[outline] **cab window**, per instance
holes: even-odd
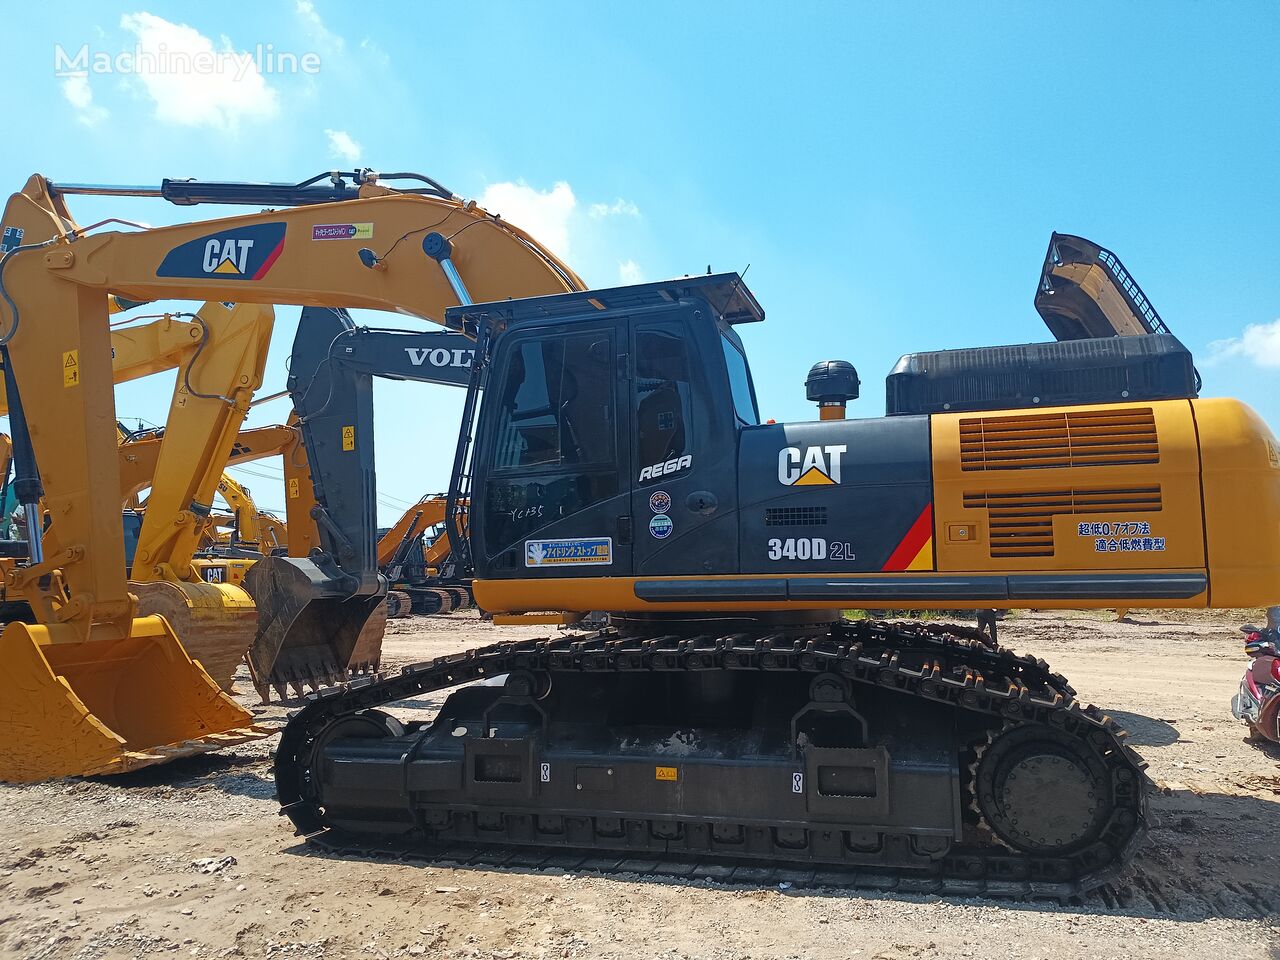
[[[687,341],[676,332],[659,329],[641,329],[636,332],[635,389],[638,463],[640,467],[661,463],[692,451],[692,369]]]
[[[759,421],[752,384],[745,357],[740,348],[727,337],[722,335],[721,341],[729,378],[736,419],[743,425],[757,425]]]
[[[493,456],[484,492],[485,532],[489,557],[495,557],[526,537],[618,494],[618,472],[615,442],[617,427],[615,402],[616,382],[612,333],[606,331],[526,340],[512,347],[508,364],[495,389],[501,389]]]
[[[609,336],[588,335],[525,341],[514,350],[506,374],[499,414],[493,471],[562,466],[612,463],[614,459],[614,380],[611,366],[612,350]]]

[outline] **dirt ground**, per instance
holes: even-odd
[[[715,960],[952,957],[1015,958],[1280,957],[1279,893],[1271,891],[1280,846],[1280,752],[1247,743],[1228,706],[1243,667],[1237,626],[1245,614],[1143,613],[1119,624],[1104,614],[1023,614],[1001,625],[1001,642],[1043,657],[1129,730],[1160,792],[1153,800],[1154,825],[1130,880],[1070,906],[721,885],[562,872],[507,872],[323,855],[304,847],[277,813],[269,765],[271,739],[122,777],[0,787],[0,951],[23,958],[212,957],[649,958]],[[391,623],[383,662],[392,667],[514,635],[545,635],[546,628],[497,628],[464,614]],[[283,719],[283,709],[259,707],[243,681],[241,700],[268,722]]]

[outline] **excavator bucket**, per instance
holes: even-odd
[[[328,572],[310,558],[268,557],[256,562],[245,575],[244,585],[255,601],[258,620],[258,635],[250,649],[248,659],[254,685],[265,703],[273,689],[281,700],[291,691],[295,697],[304,695],[307,687],[316,688],[345,681],[354,672],[371,672],[377,669],[387,611],[382,592],[370,595],[353,593],[353,578]]]
[[[138,597],[139,616],[162,615],[179,637],[189,656],[199,662],[206,672],[222,690],[230,692],[237,668],[248,652],[257,634],[258,619],[252,598],[242,587],[226,584],[156,581],[142,583],[130,581],[129,590]]]
[[[54,643],[55,631],[69,629],[11,622],[0,632],[0,662],[6,667],[0,685],[0,781],[33,782],[56,777],[117,774],[267,736],[268,731],[254,726],[252,715],[229,698],[185,651],[166,622],[157,616],[134,619],[129,639]]]

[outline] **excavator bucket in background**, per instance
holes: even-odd
[[[237,670],[255,636],[257,617],[252,599],[243,588],[225,583],[151,581],[130,583],[129,590],[138,597],[139,615],[163,615],[192,658],[197,660],[221,690],[230,691]]]
[[[316,688],[344,681],[353,673],[375,672],[379,664],[382,635],[386,620],[384,595],[353,593],[353,580],[324,562],[325,558],[296,558],[273,556],[257,561],[245,574],[244,586],[253,597],[258,610],[258,637],[247,655],[253,683],[265,703],[273,689],[279,699],[303,695],[308,687]]]
[[[253,725],[253,716],[234,702],[189,658],[165,621],[158,617],[135,618],[128,639],[53,643],[51,633],[68,627],[8,623],[0,634],[0,662],[5,663],[5,695],[0,700],[0,781],[32,782],[56,777],[115,774],[264,737],[268,732]]]

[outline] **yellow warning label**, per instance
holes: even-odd
[[[288,497],[291,499],[295,499],[299,497],[299,480],[296,478],[290,478],[288,481]]]
[[[64,387],[72,387],[79,385],[78,354],[78,350],[74,349],[63,353],[63,381]]]
[[[342,447],[343,451],[353,451],[355,447],[355,428],[352,424],[351,426],[343,426],[342,431]]]
[[[659,781],[669,781],[674,782],[678,780],[678,767],[673,767],[657,766],[655,769],[655,779]]]

